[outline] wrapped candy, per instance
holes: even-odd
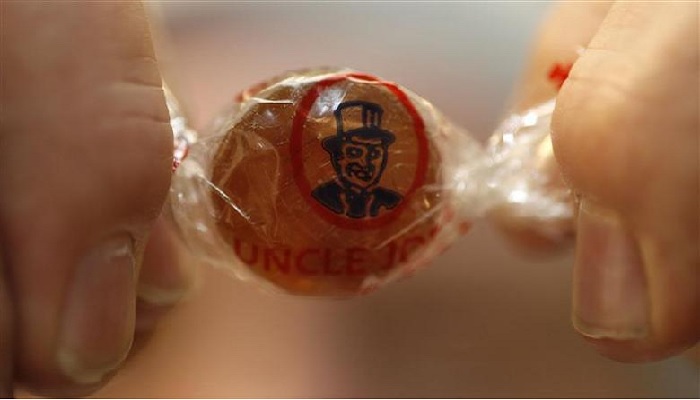
[[[369,292],[394,280],[412,274],[445,249],[479,217],[493,210],[508,209],[522,217],[536,219],[554,235],[566,230],[572,217],[568,189],[555,177],[558,172],[551,156],[547,119],[553,107],[552,102],[512,119],[500,128],[487,150],[448,120],[428,102],[400,85],[348,69],[320,69],[292,72],[243,91],[206,136],[197,138],[177,109],[176,101],[169,95],[176,149],[171,202],[174,216],[187,246],[199,257],[235,273],[240,278],[254,280],[295,295],[350,296]]]

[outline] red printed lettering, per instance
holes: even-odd
[[[303,249],[297,257],[297,263],[296,268],[298,272],[302,275],[312,276],[315,275],[320,275],[320,270],[315,270],[310,267],[313,265],[319,265],[316,263],[304,263],[304,258],[311,254],[321,252],[317,249]]]
[[[394,242],[390,242],[387,246],[387,261],[382,267],[382,269],[387,270],[388,270],[392,269],[396,262],[396,257],[398,250],[398,245]]]
[[[243,243],[240,239],[234,238],[234,251],[236,256],[243,262],[250,265],[257,263],[258,259],[258,249],[257,245],[253,244],[247,244],[250,248],[250,252],[246,258],[243,254]]]
[[[363,268],[359,268],[358,264],[363,263],[364,259],[362,256],[367,250],[362,248],[348,248],[346,251],[346,270],[347,274],[353,276],[362,275],[366,274],[366,270]]]
[[[264,269],[269,271],[274,263],[278,270],[286,274],[290,273],[291,262],[291,250],[287,249],[281,250],[283,254],[282,258],[278,257],[274,249],[264,249]]]
[[[339,266],[339,262],[338,257],[331,257],[332,253],[331,249],[325,249],[325,255],[323,261],[323,267],[322,271],[324,275],[339,276],[343,274],[342,268],[333,268]]]

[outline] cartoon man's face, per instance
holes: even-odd
[[[364,189],[376,184],[379,180],[386,164],[387,158],[387,146],[379,139],[364,139],[355,137],[343,142],[334,157],[334,166],[340,180],[351,185]]]

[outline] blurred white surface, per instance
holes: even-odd
[[[530,397],[666,397],[698,395],[696,370],[684,359],[646,365],[623,365],[600,358],[574,333],[569,321],[570,254],[551,260],[527,261],[512,253],[490,227],[480,224],[425,272],[371,296],[344,302],[269,296],[208,268],[200,270],[201,285],[191,298],[162,323],[151,342],[110,385],[97,395],[128,397]],[[351,66],[400,83],[430,100],[455,121],[484,140],[507,108],[508,96],[526,56],[535,28],[548,4],[544,3],[375,3],[371,2],[302,4],[177,2],[159,5],[169,37],[162,54],[169,75],[198,127],[204,126],[237,91],[285,70],[318,65]]]
[[[442,111],[481,137],[485,137],[494,126],[527,52],[533,30],[547,3],[453,3],[449,4],[421,3],[389,3],[373,2],[296,4],[288,3],[221,3],[193,2],[166,4],[160,9],[174,37],[173,49],[176,53],[171,64],[179,75],[178,65],[196,66],[201,79],[188,79],[186,90],[195,109],[201,91],[208,87],[204,81],[216,77],[217,100],[224,104],[233,92],[285,70],[323,65],[344,66],[366,71],[400,83],[434,102]],[[217,44],[218,48],[190,44],[198,41]]]

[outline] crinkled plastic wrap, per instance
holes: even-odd
[[[572,240],[574,233],[572,194],[562,175],[554,157],[550,133],[551,118],[555,105],[554,99],[518,114],[511,115],[503,121],[490,138],[486,148],[487,170],[482,184],[495,195],[486,198],[484,206],[492,220],[497,222],[513,236],[524,232],[528,237],[526,241],[532,248],[543,242],[557,244]]]
[[[321,69],[292,72],[255,86],[241,93],[209,131],[198,139],[188,127],[171,96],[168,102],[173,118],[176,150],[171,202],[175,219],[187,246],[198,257],[234,273],[241,279],[255,281],[269,288],[299,295],[346,296],[368,293],[396,279],[410,275],[426,265],[465,232],[476,219],[494,210],[505,210],[517,216],[538,220],[555,234],[556,220],[564,230],[571,216],[569,192],[560,180],[551,153],[548,130],[552,102],[511,118],[495,133],[487,149],[450,121],[424,99],[397,84],[351,70]]]

